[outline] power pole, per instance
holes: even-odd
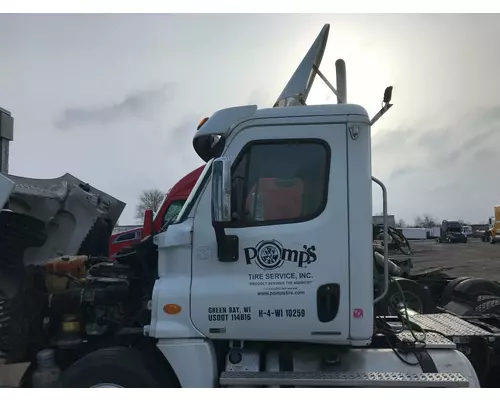
[[[10,112],[0,107],[0,173],[8,174],[9,170],[9,146],[11,141],[13,141],[13,130],[14,120]]]

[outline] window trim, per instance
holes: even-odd
[[[122,232],[113,240],[113,244],[119,244],[125,242],[127,242],[133,240],[140,239],[140,235],[138,238],[138,235],[139,229],[136,229],[134,233],[134,238],[126,239],[122,239],[122,235],[123,236],[133,233],[131,232]]]
[[[272,145],[281,144],[291,144],[295,143],[302,144],[320,144],[326,151],[326,162],[325,169],[323,198],[316,212],[305,217],[289,219],[281,219],[266,221],[254,221],[249,223],[248,221],[232,221],[224,224],[224,228],[242,228],[268,226],[283,225],[290,224],[301,223],[313,220],[320,216],[324,211],[328,202],[328,198],[331,163],[331,148],[328,142],[323,139],[311,138],[306,139],[298,138],[288,138],[286,139],[264,139],[251,141],[245,144],[233,162],[231,168],[231,175],[235,174],[235,169],[239,164],[240,160],[244,157],[246,153],[251,146],[268,144]],[[234,196],[233,192],[230,196]],[[248,174],[248,169],[246,173]]]

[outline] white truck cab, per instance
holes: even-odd
[[[387,291],[388,268],[385,260],[382,290],[375,292],[372,238],[372,180],[383,188],[385,220],[387,226],[387,201],[385,186],[371,175],[371,124],[391,106],[388,99],[380,114],[371,121],[364,107],[345,103],[345,89],[338,94],[339,104],[304,106],[311,85],[322,57],[328,30],[325,26],[273,108],[259,110],[256,106],[241,106],[218,111],[199,128],[193,140],[195,151],[208,163],[175,222],[154,238],[158,248],[159,277],[153,291],[151,324],[145,328],[145,334],[158,340],[157,346],[168,361],[183,387],[246,386],[478,386],[477,376],[466,357],[454,349],[452,341],[437,336],[435,346],[427,351],[433,366],[429,369],[419,362],[401,360],[395,349],[374,346],[374,303],[381,299]],[[216,343],[228,343],[229,351],[220,362]],[[340,76],[336,83],[341,88],[344,77]],[[288,348],[288,356],[283,356],[282,347]],[[399,334],[413,335],[411,329]]]
[[[157,338],[157,332],[168,332],[167,337],[178,334],[178,330],[207,337],[246,340],[282,340],[364,345],[370,342],[373,332],[373,290],[370,143],[370,121],[364,108],[353,105],[324,105],[320,106],[276,108],[257,110],[253,106],[234,109],[235,114],[244,115],[224,138],[226,144],[220,158],[210,161],[176,223],[158,237],[160,277],[153,299],[153,320],[150,333]],[[185,318],[165,313],[161,304],[177,303],[184,311]],[[168,328],[170,321],[175,321],[177,329]],[[214,176],[222,179],[213,183]]]

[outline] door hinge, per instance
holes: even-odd
[[[360,130],[360,126],[358,125],[350,125],[348,128],[350,136],[352,140],[357,140],[359,136]]]

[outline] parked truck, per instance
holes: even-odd
[[[492,315],[468,317],[439,308],[427,315],[410,310],[404,290],[406,279],[392,276],[388,253],[387,220],[387,190],[381,181],[371,175],[371,126],[391,105],[391,90],[386,90],[382,111],[370,120],[364,107],[346,103],[345,64],[337,61],[337,90],[319,70],[329,30],[326,24],[272,108],[262,110],[252,105],[221,109],[203,122],[193,137],[193,148],[206,165],[176,219],[157,232],[152,228],[152,213],[145,213],[145,236],[128,251],[118,254],[114,263],[87,245],[84,254],[76,241],[59,249],[72,257],[51,258],[74,226],[59,224],[61,236],[48,229],[50,220],[35,222],[53,209],[38,202],[39,214],[13,207],[0,213],[7,221],[2,232],[31,232],[25,239],[22,235],[3,255],[0,272],[9,271],[10,287],[0,280],[0,320],[16,320],[1,331],[0,349],[9,363],[30,362],[20,386],[101,387],[300,387],[473,387],[495,385],[498,377],[497,320]],[[99,217],[110,227],[123,204],[93,188],[75,186],[74,216],[87,206],[90,222]],[[374,254],[372,220],[372,181],[383,189],[384,247]],[[337,94],[338,104],[306,105],[308,93],[317,74]],[[10,200],[23,189],[16,181],[0,176],[0,196]],[[447,303],[463,304],[453,298],[453,288],[461,285],[451,281]],[[63,205],[64,193],[56,191]],[[28,229],[27,220],[39,230]]]
[[[467,243],[468,239],[467,235],[464,233],[462,225],[459,221],[449,220],[443,220],[441,224],[440,234],[436,239],[438,243]]]
[[[488,221],[488,229],[485,233],[484,238],[483,236],[483,241],[487,241],[492,244],[495,244],[500,238],[500,206],[494,206],[494,216],[490,217]]]
[[[163,226],[176,217],[182,208],[204,167],[204,165],[197,168],[186,175],[173,186],[166,194],[156,213],[154,214],[152,226],[155,231],[159,232]],[[131,229],[113,234],[109,241],[109,259],[114,260],[118,252],[123,249],[128,248],[142,239],[144,231],[144,227],[139,227]]]

